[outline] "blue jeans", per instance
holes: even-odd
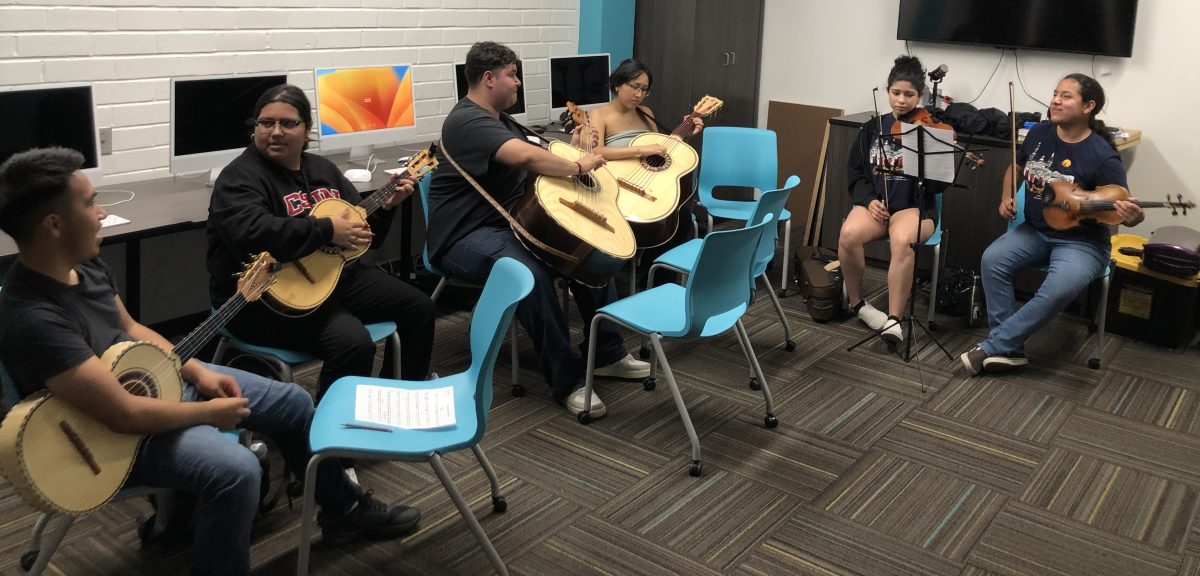
[[[525,264],[531,271],[535,280],[532,292],[517,305],[516,316],[519,322],[532,337],[543,374],[555,399],[561,401],[576,389],[583,386],[588,328],[596,310],[616,300],[616,291],[612,281],[604,288],[591,288],[575,282],[570,285],[584,323],[584,340],[578,353],[571,348],[569,326],[560,306],[555,288],[556,272],[532,255],[518,240],[510,228],[484,227],[471,232],[453,245],[443,256],[439,265],[443,272],[456,279],[480,285],[484,284],[495,261],[503,257],[511,257]],[[626,355],[623,341],[611,322],[604,322],[599,327],[595,366],[600,367],[618,361]]]
[[[259,499],[261,468],[257,458],[247,449],[213,427],[201,425],[152,436],[143,444],[127,484],[182,489],[197,494],[193,574],[250,574],[251,525],[256,513]],[[212,371],[235,376],[243,395],[249,400],[250,415],[239,426],[245,429],[266,434],[275,440],[289,470],[298,478],[303,478],[309,458],[308,433],[314,410],[312,400],[302,388],[227,367],[204,364]],[[326,459],[319,467],[315,488],[316,500],[324,510],[336,515],[346,512],[362,493],[360,488],[347,479],[339,459]],[[189,383],[184,390],[184,401],[203,400]]]
[[[1027,224],[1022,224],[994,241],[985,251],[982,258],[982,278],[991,330],[988,337],[980,345],[989,356],[1024,352],[1024,345],[1028,338],[1060,312],[1091,282],[1102,274],[1110,258],[1100,247],[1086,241],[1048,237]],[[1017,310],[1013,287],[1013,278],[1019,269],[1036,265],[1047,266],[1047,276],[1032,298]]]

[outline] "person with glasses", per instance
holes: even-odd
[[[641,103],[651,94],[653,79],[650,69],[643,63],[635,59],[624,59],[609,76],[609,87],[613,98],[608,103],[589,112],[590,123],[595,133],[594,137],[595,151],[607,160],[617,160],[667,154],[665,147],[659,144],[640,146],[630,146],[632,140],[642,134],[649,132],[663,132],[650,108]],[[658,256],[690,239],[693,229],[687,223],[693,221],[694,196],[690,187],[691,177],[684,179],[681,185],[689,188],[681,191],[679,211],[681,224],[672,238],[662,245],[647,249],[640,257],[641,262],[651,262]],[[693,130],[688,137],[698,134],[704,129],[703,118],[695,117]],[[644,285],[645,266],[637,281]]]
[[[227,300],[235,291],[235,274],[248,254],[267,251],[282,263],[296,260],[330,244],[350,247],[380,244],[393,218],[393,205],[413,190],[413,180],[396,176],[396,194],[369,217],[367,225],[348,217],[310,217],[311,207],[325,198],[340,198],[356,206],[361,200],[360,194],[331,160],[306,152],[313,121],[310,103],[302,90],[289,84],[269,88],[254,105],[249,147],[218,176],[210,203],[207,229],[211,300],[215,306]],[[285,317],[260,302],[250,304],[228,324],[231,331],[246,342],[306,352],[324,361],[318,380],[320,395],[341,376],[370,375],[377,348],[363,324],[385,321],[395,321],[401,341],[401,379],[424,380],[428,375],[434,335],[434,307],[427,294],[378,268],[355,261],[345,266],[332,295],[314,311],[301,317]],[[392,378],[392,346],[387,346],[381,376]]]

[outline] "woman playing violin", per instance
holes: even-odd
[[[1127,187],[1126,172],[1115,147],[1097,115],[1105,105],[1105,94],[1097,80],[1082,74],[1069,74],[1058,83],[1051,100],[1047,120],[1030,129],[1015,159],[1023,177],[1025,222],[993,241],[982,257],[982,277],[991,329],[988,338],[959,357],[971,373],[1007,371],[1028,364],[1024,348],[1026,340],[1072,301],[1089,283],[1100,276],[1110,260],[1110,228],[1090,219],[1062,231],[1051,228],[1044,217],[1044,201],[1053,196],[1052,183],[1066,181],[1086,190],[1112,184]],[[1017,310],[1013,290],[1013,277],[1020,268],[1039,265],[1048,266],[1046,278],[1031,300]],[[1132,199],[1115,201],[1112,206],[1125,226],[1135,226],[1145,218],[1141,208]],[[1004,177],[1004,190],[998,210],[1001,217],[1010,220],[1016,219],[1013,191],[1014,168],[1010,166]]]
[[[900,132],[898,122],[914,122],[916,117],[929,115],[918,103],[925,89],[922,65],[916,57],[901,56],[896,59],[887,79],[887,94],[891,112],[866,124],[850,154],[848,165],[851,198],[854,205],[841,228],[838,251],[845,282],[845,287],[852,311],[871,329],[879,331],[885,340],[893,345],[904,340],[899,318],[904,310],[911,288],[911,276],[915,259],[910,244],[927,239],[934,232],[937,215],[935,195],[945,190],[946,183],[928,182],[919,206],[916,180],[902,173],[900,140],[890,135]],[[889,291],[887,313],[878,310],[862,298],[862,280],[865,267],[863,244],[886,236],[890,237],[891,257],[888,273]]]

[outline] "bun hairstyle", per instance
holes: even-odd
[[[925,79],[925,71],[919,59],[914,56],[901,55],[895,59],[894,64],[888,76],[887,85],[890,88],[896,81],[907,81],[916,89],[919,95],[923,95],[925,88],[924,77]]]
[[[1073,73],[1062,78],[1076,81],[1080,87],[1080,97],[1085,106],[1090,100],[1096,104],[1088,117],[1088,124],[1090,129],[1097,133],[1111,146],[1116,150],[1116,145],[1111,134],[1107,130],[1104,122],[1096,117],[1106,105],[1106,97],[1102,86],[1092,77],[1079,73]]]

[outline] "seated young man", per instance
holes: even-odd
[[[580,355],[571,349],[569,326],[557,301],[554,271],[531,254],[514,235],[505,218],[453,167],[444,154],[448,154],[496,200],[510,210],[524,194],[526,179],[537,175],[570,176],[584,173],[605,163],[602,157],[588,153],[575,163],[528,142],[524,133],[503,111],[514,104],[520,84],[516,74],[517,56],[511,49],[493,42],[479,42],[468,51],[465,68],[469,88],[466,97],[459,101],[443,122],[442,147],[438,154],[440,165],[431,182],[428,248],[432,262],[452,277],[483,285],[494,261],[504,256],[523,262],[534,274],[536,284],[531,294],[517,305],[516,318],[531,336],[553,397],[575,415],[584,409],[583,379],[585,367]],[[639,379],[649,375],[649,365],[626,354],[620,334],[606,322],[599,329],[595,375]],[[596,290],[572,281],[571,288],[586,327],[597,309],[617,299],[614,284]],[[607,414],[603,402],[593,393],[591,399],[591,414],[595,419]],[[580,347],[586,353],[587,342]]]
[[[197,494],[193,574],[249,574],[251,525],[258,507],[261,468],[253,453],[224,436],[219,430],[241,427],[274,437],[291,471],[302,479],[310,454],[306,436],[315,409],[308,394],[299,387],[191,359],[180,370],[186,384],[182,403],[128,394],[99,356],[112,345],[124,341],[147,341],[169,350],[172,343],[130,317],[118,295],[111,269],[98,258],[103,210],[96,202],[96,193],[81,169],[84,156],[73,150],[48,147],[15,154],[0,167],[0,228],[16,241],[19,251],[0,292],[0,356],[23,397],[47,387],[54,395],[120,433],[147,435],[128,481],[132,484],[180,489]],[[417,530],[421,512],[406,506],[387,506],[348,480],[336,458],[323,462],[317,476],[316,499],[322,509],[319,519],[326,542],[337,544],[365,537],[398,537]]]

